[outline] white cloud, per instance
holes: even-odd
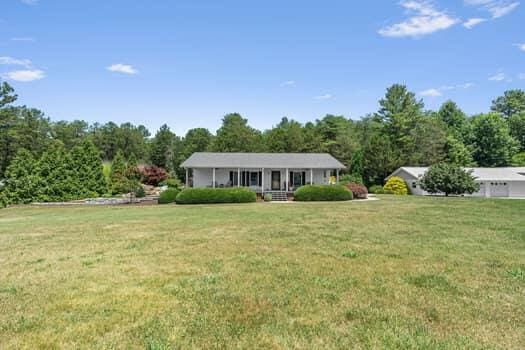
[[[314,99],[319,100],[328,100],[333,99],[333,95],[329,94],[322,94],[324,95],[319,95],[314,97]]]
[[[444,11],[437,10],[430,1],[422,0],[404,0],[399,4],[404,7],[410,16],[404,21],[382,28],[378,31],[380,35],[387,37],[419,37],[433,33],[438,31],[447,29],[458,23],[459,20],[451,16]]]
[[[421,96],[432,97],[438,97],[442,96],[442,92],[440,90],[433,88],[431,89],[425,90],[421,92],[420,93]]]
[[[520,73],[518,76],[519,79],[521,80],[525,80],[525,73]]]
[[[21,0],[22,3],[29,5],[33,5],[37,4],[39,0]]]
[[[11,41],[24,42],[35,42],[36,40],[35,38],[29,37],[14,37],[10,39]]]
[[[431,88],[420,92],[419,95],[427,97],[438,97],[443,96],[443,92],[448,91],[462,89],[468,89],[476,85],[470,82],[466,82],[468,83],[464,83],[455,85],[448,85],[442,86],[438,88]]]
[[[290,81],[285,81],[281,83],[281,86],[284,87],[294,87],[296,86],[296,82],[292,80],[288,80]]]
[[[471,18],[469,19],[463,23],[463,26],[468,29],[471,29],[476,26],[486,21],[486,19],[482,18]]]
[[[525,43],[520,43],[522,44],[516,44],[514,45],[520,49],[520,50],[525,51]]]
[[[21,82],[28,82],[42,79],[45,77],[45,73],[41,70],[35,69],[30,69],[26,70],[19,70],[6,73],[5,77],[8,79]]]
[[[490,76],[488,80],[491,81],[502,81],[506,79],[506,77],[505,73],[501,72],[498,72],[498,73],[492,76]]]
[[[520,1],[506,0],[465,0],[465,4],[473,6],[477,6],[489,12],[493,19],[499,18],[509,14],[515,10],[520,4]]]
[[[133,75],[138,73],[138,72],[133,66],[125,64],[119,63],[118,64],[114,64],[107,67],[106,69],[112,72],[116,72],[126,74]]]
[[[27,68],[31,67],[31,61],[27,59],[19,59],[7,56],[0,56],[0,65],[16,65],[23,66]]]

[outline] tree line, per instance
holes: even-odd
[[[75,149],[93,150],[101,160],[112,161],[120,153],[123,158],[163,168],[176,177],[183,178],[185,173],[180,167],[181,162],[197,151],[234,152],[328,152],[348,167],[347,173],[367,185],[381,184],[392,171],[401,166],[426,166],[441,162],[464,166],[496,167],[501,166],[525,166],[525,91],[511,90],[493,100],[490,112],[469,116],[452,101],[446,101],[438,111],[426,110],[422,101],[404,85],[396,84],[387,89],[384,97],[380,99],[378,110],[357,120],[337,115],[328,115],[311,122],[303,123],[284,117],[278,124],[267,130],[261,131],[250,126],[247,119],[236,112],[223,117],[221,127],[214,133],[205,128],[192,128],[184,135],[177,135],[165,124],[153,136],[145,126],[126,123],[118,125],[112,122],[91,124],[83,120],[67,121],[52,121],[37,109],[15,105],[17,97],[11,86],[4,82],[0,87],[0,180],[9,176],[7,169],[22,149],[26,157],[40,159],[52,150],[58,149],[72,157]]]

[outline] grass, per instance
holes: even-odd
[[[0,349],[109,348],[125,349],[230,348],[305,349],[356,348],[503,349],[520,348],[525,342],[525,201],[382,196],[380,201],[337,203],[299,203],[284,205],[266,203],[208,206],[88,207],[13,208],[0,211]]]

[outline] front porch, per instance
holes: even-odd
[[[299,187],[310,184],[327,184],[336,183],[339,179],[339,169],[272,168],[186,168],[186,186],[198,188],[221,188],[240,187],[249,188],[259,194],[270,193],[275,192],[292,193]]]

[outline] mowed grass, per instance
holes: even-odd
[[[0,211],[0,348],[70,348],[145,348],[149,349],[208,348],[328,349],[332,348],[519,349],[525,345],[525,201],[446,198],[428,198],[383,196],[380,201],[337,203],[252,204],[242,205],[192,206],[14,208]]]

